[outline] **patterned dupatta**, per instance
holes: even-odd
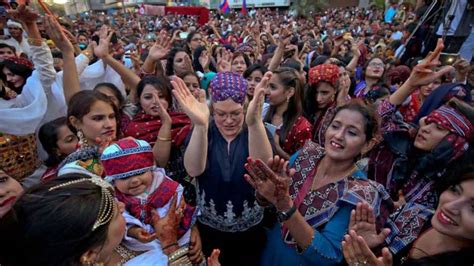
[[[137,139],[145,140],[152,145],[155,143],[160,129],[162,125],[161,120],[159,117],[154,116],[146,114],[143,110],[140,110],[130,122],[124,127],[123,132],[125,136],[131,136]],[[172,120],[171,134],[172,138],[172,142],[174,146],[181,146],[191,129],[191,122],[189,118],[183,113],[177,112],[170,112],[169,114]]]
[[[151,210],[161,208],[170,202],[179,185],[178,183],[166,177],[165,177],[159,186],[143,201],[136,197],[124,194],[116,189],[116,197],[119,201],[124,203],[127,211],[133,216],[138,219],[143,223],[148,224],[152,224],[152,219]],[[186,203],[184,211],[184,215],[179,225],[178,233],[178,237],[183,236],[192,225],[194,219],[195,207],[192,207]]]
[[[393,207],[389,194],[384,190],[383,186],[366,178],[360,170],[355,171],[351,175],[336,182],[328,184],[316,190],[311,190],[311,188],[318,164],[324,156],[325,152],[323,148],[312,141],[308,141],[300,151],[295,161],[294,166],[296,172],[292,179],[290,186],[290,195],[298,209],[308,223],[314,228],[320,227],[327,223],[339,209],[344,204],[356,206],[358,202],[366,202],[371,205],[374,209],[378,227],[380,228]],[[296,246],[296,243],[286,226],[282,226],[282,231],[283,241],[290,246]]]

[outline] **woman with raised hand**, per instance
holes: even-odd
[[[269,82],[269,93],[268,97],[270,106],[264,118],[264,122],[271,127],[276,128],[274,135],[275,141],[276,153],[282,158],[287,159],[304,145],[307,140],[312,138],[312,125],[303,115],[303,85],[299,79],[297,71],[291,68],[285,68],[283,67],[273,72],[272,77]]]
[[[363,103],[352,102],[338,108],[326,132],[324,148],[309,140],[288,162],[277,156],[266,161],[250,158],[246,167],[249,173],[245,178],[257,191],[257,198],[262,206],[275,206],[280,223],[275,224],[268,233],[267,245],[263,254],[262,265],[339,265],[343,258],[341,242],[349,224],[351,212],[359,202],[368,202],[376,211],[379,225],[384,223],[386,210],[391,211],[392,204],[388,194],[381,185],[367,179],[355,164],[360,153],[372,141],[378,130],[378,124],[374,112]]]
[[[265,240],[264,231],[261,224],[263,217],[263,210],[256,202],[254,189],[241,178],[246,172],[243,166],[248,156],[265,160],[272,156],[271,138],[267,135],[261,117],[261,113],[264,97],[264,90],[272,73],[266,75],[256,90],[256,95],[247,110],[247,117],[245,118],[245,104],[247,82],[241,75],[229,72],[218,73],[211,83],[212,112],[213,122],[209,121],[210,112],[205,99],[205,93],[202,89],[198,100],[194,97],[181,79],[176,78],[171,82],[174,88],[173,93],[182,108],[193,122],[193,130],[190,135],[184,157],[184,164],[187,171],[191,176],[196,177],[198,192],[198,205],[202,214],[198,218],[198,224],[202,237],[203,251],[208,257],[214,248],[221,249],[221,261],[223,265],[259,265],[259,259]]]
[[[403,233],[403,237],[393,229],[391,234],[398,234],[399,238],[391,238],[390,245],[395,253],[405,246],[404,238],[415,238],[421,230],[420,220],[426,220],[426,213],[435,208],[438,198],[436,187],[445,173],[451,171],[454,164],[470,149],[470,145],[474,139],[474,109],[457,99],[453,99],[449,102],[431,112],[421,119],[418,128],[400,122],[396,114],[399,105],[418,87],[432,82],[451,70],[452,66],[446,66],[435,72],[433,69],[439,65],[439,56],[444,46],[440,38],[435,51],[426,57],[424,61],[415,67],[409,79],[393,94],[387,99],[382,101],[378,107],[378,111],[382,118],[382,130],[384,141],[371,153],[369,163],[369,177],[385,186],[394,200],[399,200],[399,195],[404,195],[403,200],[408,204],[407,213],[411,207],[424,210],[414,215],[417,219],[405,224],[403,216],[393,216],[387,224]]]
[[[322,64],[314,67],[309,70],[309,81],[306,90],[303,104],[305,117],[313,124],[313,129],[312,134],[313,140],[323,146],[325,142],[324,139],[325,132],[330,122],[334,115],[334,112],[337,106],[341,106],[347,103],[348,94],[350,86],[350,81],[343,68],[333,64]]]
[[[10,12],[12,17],[24,23],[25,28],[29,35],[29,41],[31,49],[31,61],[18,57],[10,57],[3,60],[1,69],[4,82],[12,84],[10,88],[15,92],[7,97],[0,98],[0,167],[11,176],[26,185],[31,185],[39,180],[41,163],[38,156],[35,132],[41,125],[48,109],[48,99],[51,95],[51,85],[56,77],[56,73],[53,66],[53,61],[50,50],[41,37],[36,22],[40,15],[21,4],[17,9]],[[11,70],[22,68],[23,76]]]

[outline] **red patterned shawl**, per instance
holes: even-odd
[[[290,195],[299,211],[310,225],[315,228],[322,226],[328,222],[341,206],[342,203],[351,204],[355,207],[358,202],[366,202],[373,207],[377,220],[378,229],[384,224],[393,206],[389,195],[384,189],[382,185],[370,180],[367,180],[361,171],[357,170],[350,175],[334,183],[331,183],[316,190],[311,190],[311,186],[314,178],[318,163],[324,156],[324,149],[317,144],[311,141],[307,141],[304,147],[300,150],[293,166],[296,170],[290,185]],[[286,226],[282,226],[282,231],[283,241],[290,246],[295,246],[296,243]]]
[[[143,223],[147,224],[151,224],[152,219],[151,210],[161,208],[170,202],[179,185],[177,182],[165,177],[162,182],[147,198],[145,202],[141,202],[139,198],[125,194],[115,189],[117,199],[124,204],[127,211],[133,216],[138,219]],[[179,225],[178,233],[178,237],[183,236],[192,225],[195,208],[187,204],[185,204],[184,215]]]
[[[130,136],[139,139],[147,141],[152,147],[156,141],[159,131],[162,125],[161,118],[146,114],[142,109],[135,116],[123,129],[124,137]],[[183,113],[175,112],[170,112],[169,114],[172,120],[171,134],[172,136],[172,142],[174,146],[181,146],[191,129],[191,122],[189,118]]]

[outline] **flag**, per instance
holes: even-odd
[[[145,13],[145,7],[144,3],[142,3],[138,11],[138,12],[140,15],[144,15]]]
[[[229,13],[230,11],[230,7],[228,1],[229,0],[222,0],[220,4],[220,9],[221,13],[223,13],[225,15]]]
[[[248,15],[247,5],[246,4],[246,0],[243,0],[242,3],[242,7],[241,14],[244,15]]]

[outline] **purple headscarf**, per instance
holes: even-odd
[[[210,86],[212,101],[215,102],[220,101],[224,101],[230,98],[237,103],[243,104],[245,100],[246,96],[247,86],[247,80],[239,74],[230,72],[221,72],[216,75],[210,82]]]

